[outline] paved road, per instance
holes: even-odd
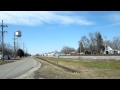
[[[15,61],[15,62],[2,65],[0,65],[0,79],[10,79],[17,76],[22,74],[31,69],[37,65],[37,61],[35,60],[31,57],[26,57],[28,58],[25,58],[22,60]]]

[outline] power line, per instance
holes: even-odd
[[[7,25],[3,25],[3,19],[2,22],[2,26],[1,24],[2,30],[2,58],[4,62],[4,32],[5,32],[7,31],[3,31],[4,26],[5,27],[9,27]]]

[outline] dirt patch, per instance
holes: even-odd
[[[73,74],[69,72],[60,67],[57,66],[47,62],[39,59],[38,61],[42,62],[41,63],[41,68],[35,72],[35,76],[33,76],[37,79],[41,78],[50,79],[65,79],[70,78],[69,74]]]
[[[37,58],[43,60],[56,66],[64,69],[65,71],[73,73],[80,72],[76,70],[74,70],[64,66],[57,63],[52,62],[48,60],[41,58]]]

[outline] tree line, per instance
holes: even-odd
[[[13,55],[14,53],[14,49],[13,45],[12,45],[9,43],[4,43],[4,55],[11,56],[15,56]],[[24,56],[30,56],[30,54],[26,52],[27,53],[23,52],[25,51],[23,50],[19,48],[19,49],[16,50],[15,57],[19,56],[20,58]],[[0,51],[2,55],[2,44],[0,44]],[[0,41],[0,43],[1,43],[1,42]]]
[[[104,35],[103,37],[100,32],[96,32],[94,33],[90,33],[89,32],[88,37],[86,35],[82,36],[80,40],[78,41],[78,45],[79,45],[77,50],[76,50],[72,47],[68,46],[64,46],[61,50],[60,52],[65,54],[69,54],[70,52],[74,52],[78,53],[87,51],[90,52],[92,53],[90,54],[103,54],[105,50],[105,42],[106,44],[106,46],[110,46],[112,49],[116,50],[120,50],[120,37],[119,36],[115,37],[114,36],[112,40],[107,40],[105,41]]]

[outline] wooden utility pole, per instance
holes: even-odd
[[[7,25],[3,25],[3,19],[2,21],[2,26],[1,24],[2,30],[2,59],[4,62],[4,32],[5,32],[7,31],[3,31],[4,26],[5,27],[9,27]]]

